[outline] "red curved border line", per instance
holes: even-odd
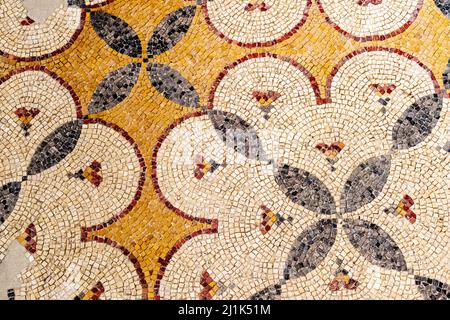
[[[0,55],[12,60],[20,62],[33,62],[49,58],[57,55],[68,49],[68,48],[72,46],[82,31],[86,20],[86,8],[80,8],[81,10],[80,21],[80,25],[67,43],[62,47],[54,51],[40,56],[28,57],[19,57],[15,55],[0,50]]]
[[[193,238],[200,235],[205,234],[212,234],[217,233],[218,229],[218,220],[214,220],[212,224],[211,223],[211,228],[202,229],[194,232],[184,237],[177,241],[175,245],[173,246],[164,259],[159,259],[158,261],[161,266],[158,272],[157,278],[154,285],[154,300],[160,300],[159,292],[160,286],[161,281],[164,276],[166,268],[174,254],[188,241]]]
[[[82,238],[86,238],[88,233],[88,232],[97,231],[107,227],[120,219],[126,215],[134,208],[141,196],[143,187],[145,180],[146,166],[145,161],[139,148],[133,138],[132,139],[126,131],[115,124],[106,121],[101,119],[96,118],[94,119],[89,118],[83,120],[83,124],[99,123],[115,130],[121,134],[133,147],[136,155],[139,160],[139,164],[142,170],[140,176],[137,189],[133,199],[127,207],[120,213],[114,216],[107,221],[103,223],[96,225],[88,227],[82,227]]]
[[[385,35],[374,35],[362,37],[353,35],[349,32],[346,31],[339,27],[339,25],[331,20],[325,11],[321,2],[321,0],[316,0],[316,2],[327,23],[328,23],[336,30],[341,33],[348,38],[358,41],[364,42],[367,41],[382,41],[389,38],[397,35],[404,32],[414,22],[423,6],[423,0],[419,0],[417,6],[410,19],[404,24],[399,28]]]
[[[434,74],[431,69],[430,69],[417,58],[414,56],[399,49],[393,48],[374,46],[365,47],[352,52],[346,56],[336,64],[327,79],[326,86],[326,100],[331,102],[331,87],[334,77],[342,66],[348,61],[354,57],[358,55],[366,52],[383,51],[391,52],[404,57],[416,63],[421,67],[429,74],[431,79],[433,82],[436,92],[440,92],[441,88]]]
[[[142,291],[142,299],[147,301],[148,297],[148,284],[145,278],[144,272],[143,271],[137,258],[127,249],[123,246],[112,240],[106,237],[93,236],[91,241],[94,241],[98,243],[104,243],[120,250],[133,264],[137,273],[139,278]],[[82,242],[86,242],[89,240],[82,237],[81,240]]]
[[[308,13],[310,8],[312,4],[312,0],[308,0],[304,10],[302,18],[298,24],[293,27],[290,31],[277,39],[271,41],[263,42],[256,42],[246,43],[234,40],[228,37],[217,29],[212,22],[209,16],[207,6],[207,1],[203,1],[202,6],[202,10],[204,14],[206,22],[212,31],[218,36],[224,39],[229,43],[235,44],[242,47],[252,48],[259,47],[266,47],[274,45],[288,39],[289,38],[298,31],[298,30],[306,21],[308,17]]]
[[[178,215],[188,220],[192,221],[196,221],[202,223],[211,224],[216,223],[217,219],[202,218],[189,215],[172,205],[168,199],[164,195],[159,186],[157,172],[157,158],[158,152],[163,142],[174,128],[186,120],[190,118],[201,116],[207,114],[202,111],[198,111],[184,116],[176,120],[168,127],[164,130],[163,134],[159,137],[155,146],[152,153],[152,172],[151,176],[154,189],[158,196],[161,202],[163,202],[167,208],[173,211]]]
[[[214,82],[211,88],[208,99],[208,108],[211,109],[213,108],[213,102],[216,90],[218,86],[223,79],[228,73],[232,69],[238,65],[248,60],[257,58],[268,57],[272,57],[289,63],[299,70],[309,79],[310,83],[315,95],[317,104],[323,103],[323,99],[321,97],[319,88],[316,80],[314,76],[305,68],[298,62],[291,58],[283,57],[276,54],[266,52],[264,53],[254,53],[248,54],[232,63],[227,65],[224,69],[219,75]]]
[[[60,77],[55,73],[43,66],[27,66],[12,71],[7,74],[0,79],[0,85],[7,81],[15,75],[28,71],[38,71],[43,72],[50,76],[67,89],[70,93],[75,103],[76,107],[76,115],[78,119],[81,119],[82,117],[81,103],[79,98],[72,87],[64,79]]]

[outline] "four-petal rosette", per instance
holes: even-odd
[[[154,88],[167,99],[185,107],[199,107],[199,97],[192,84],[178,72],[167,65],[156,61],[155,57],[173,48],[188,32],[196,12],[196,6],[190,5],[175,10],[166,15],[155,28],[145,50],[137,33],[128,23],[119,17],[104,11],[94,11],[90,13],[90,22],[98,36],[103,39],[108,46],[115,51],[134,59],[130,63],[108,73],[98,85],[92,96],[88,109],[89,113],[98,113],[112,108],[129,96],[138,79],[143,65],[144,65],[149,81]]]
[[[398,50],[369,47],[349,55],[334,68],[328,80],[326,98],[321,98],[316,80],[296,61],[267,53],[251,54],[226,67],[212,87],[208,108],[202,112],[187,116],[170,127],[155,148],[153,168],[155,188],[168,206],[187,218],[213,222],[216,234],[192,236],[183,246],[177,245],[164,260],[155,290],[162,298],[240,299],[253,298],[448,298],[444,289],[450,281],[448,267],[449,215],[448,174],[450,163],[445,147],[449,125],[448,112],[449,100],[428,68],[415,58]]]

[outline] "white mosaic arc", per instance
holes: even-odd
[[[383,50],[375,50],[360,53],[352,57],[341,65],[332,79],[330,94],[331,98],[345,107],[352,108],[367,108],[363,111],[368,111],[375,103],[379,98],[376,94],[376,90],[370,85],[393,85],[395,87],[389,96],[389,111],[395,111],[394,116],[400,116],[405,106],[408,106],[421,97],[435,92],[435,84],[432,78],[429,70],[422,66],[413,58]],[[368,121],[373,118],[373,114],[361,111],[359,115],[363,120]]]
[[[330,21],[340,29],[354,37],[363,37],[385,36],[397,32],[405,25],[414,20],[424,0],[331,0],[320,0],[320,4]]]
[[[306,107],[316,105],[316,97],[307,74],[301,69],[296,67],[290,62],[271,56],[262,56],[264,57],[251,58],[229,69],[218,84],[211,103],[214,109],[235,114],[257,129],[281,129],[298,127],[298,119],[291,117],[297,111],[301,111]],[[260,92],[268,92],[272,91],[279,94],[268,114],[270,115],[269,121],[263,118],[264,113],[253,94]]]
[[[234,189],[229,179],[230,175],[242,166],[247,167],[251,165],[243,156],[226,147],[215,131],[207,115],[188,119],[172,130],[162,144],[157,156],[157,169],[158,183],[162,193],[173,205],[184,212],[198,217],[209,218],[218,214],[222,208],[216,206],[219,202],[229,198]],[[212,174],[207,174],[200,180],[194,176],[194,170],[196,166],[196,160],[199,155],[207,161],[212,160],[222,165]]]
[[[0,159],[1,184],[8,182],[20,180],[26,174],[27,168],[35,151],[42,141],[52,132],[62,125],[77,118],[76,105],[70,92],[61,84],[45,72],[28,70],[14,75],[8,80],[0,84],[0,124],[4,135],[0,142]],[[31,127],[27,130],[30,135],[25,135],[18,117],[15,113],[20,108],[28,109],[35,108],[40,112],[33,118]]]
[[[130,204],[134,197],[139,186],[142,169],[134,148],[121,134],[114,129],[98,123],[83,124],[80,137],[74,150],[58,164],[47,170],[40,176],[30,177],[30,181],[37,179],[43,188],[42,199],[48,204],[56,203],[62,206],[68,206],[75,209],[78,217],[74,217],[74,221],[86,223],[86,227],[104,222],[118,214]],[[86,181],[70,175],[89,166],[94,160],[101,164],[100,173],[103,179],[97,187]],[[77,193],[67,192],[71,190],[77,190]]]
[[[140,299],[142,290],[134,265],[122,252],[108,245],[94,242],[84,243],[84,248],[79,251],[69,253],[58,259],[41,259],[39,254],[35,254],[34,260],[19,276],[21,283],[20,287],[14,287],[17,300],[43,299],[48,300],[72,300],[81,293],[86,292],[95,286],[97,282],[101,282],[105,290],[101,298],[108,300]]]
[[[253,127],[261,140],[268,159],[273,159],[275,164],[286,164],[306,170],[321,179],[332,193],[338,206],[343,185],[355,167],[373,157],[389,154],[392,147],[392,128],[405,109],[421,96],[436,92],[429,72],[415,62],[396,54],[380,51],[360,54],[343,65],[333,79],[331,90],[333,102],[314,106],[315,96],[306,75],[290,63],[271,57],[251,59],[230,70],[219,84],[213,99],[214,110],[237,115]],[[217,212],[217,205],[200,206],[188,199],[204,198],[207,202],[220,201],[220,193],[213,197],[224,182],[219,178],[228,176],[231,169],[229,165],[238,160],[239,165],[244,165],[243,157],[225,145],[211,127],[207,115],[188,119],[175,128],[164,141],[158,155],[158,179],[163,194],[177,207],[189,214],[204,217],[207,211]],[[194,160],[197,155],[203,156],[207,161],[226,162],[227,166],[199,181],[193,176]],[[256,88],[266,91],[282,91],[281,95],[274,103],[267,119],[252,94]],[[390,95],[389,106],[384,109],[378,98],[369,86],[379,83],[394,84],[400,93]],[[342,141],[346,145],[332,165],[315,147],[321,143],[330,143]],[[375,74],[371,61],[383,58],[388,63],[382,74]],[[351,89],[355,82],[362,94],[345,95],[344,82]],[[265,81],[268,70],[280,76],[279,81]],[[296,74],[297,78],[285,81],[288,73]],[[189,143],[179,143],[188,136]],[[181,203],[192,202],[191,208]],[[216,184],[209,184],[214,180]]]
[[[71,40],[74,35],[81,27],[82,8],[74,6],[61,5],[43,22],[38,21],[31,23],[22,24],[21,21],[27,21],[28,13],[26,8],[21,0],[2,0],[0,7],[0,46],[0,51],[21,58],[30,58],[48,55],[66,46]]]
[[[30,222],[47,215],[59,223],[54,228],[77,227],[79,233],[81,227],[88,227],[105,222],[122,212],[133,200],[139,185],[141,168],[133,147],[115,130],[100,124],[84,125],[78,142],[74,150],[62,161],[49,169],[31,177],[23,183],[16,206],[4,223],[0,227],[1,232],[0,239],[0,257],[4,254],[9,242],[25,229]],[[100,173],[103,179],[99,186],[95,186],[86,179],[82,180],[72,175],[78,171],[91,164],[94,160],[99,162],[102,167]],[[35,202],[41,209],[35,208]],[[75,242],[71,247],[78,247]],[[76,241],[80,242],[80,234]],[[65,220],[65,224],[59,224]]]
[[[140,299],[142,291],[141,285],[133,263],[118,249],[105,244],[94,242],[80,242],[80,228],[86,224],[90,225],[89,216],[78,217],[83,221],[72,221],[76,211],[76,205],[62,205],[58,203],[52,204],[37,202],[33,199],[24,203],[19,203],[18,214],[11,216],[2,227],[6,224],[5,230],[0,230],[2,235],[0,245],[4,256],[0,265],[4,269],[13,268],[16,274],[14,278],[8,278],[6,282],[0,284],[5,289],[15,289],[16,299],[56,299],[71,300],[81,293],[90,290],[97,282],[101,282],[105,289],[107,299]],[[36,234],[37,251],[32,255],[22,249],[21,245],[17,246],[17,240],[4,241],[9,234],[11,239],[15,239],[17,235],[22,233],[31,220],[35,223],[37,235]],[[23,267],[17,269],[18,253],[30,261]],[[15,278],[19,281],[10,282]],[[28,205],[33,202],[33,206]]]
[[[90,289],[96,284],[91,281],[101,281],[107,291],[104,296],[111,299],[141,297],[141,287],[133,263],[118,249],[101,244],[81,242],[81,228],[105,222],[122,212],[132,201],[140,184],[142,168],[134,146],[118,130],[99,123],[82,124],[74,149],[57,163],[42,171],[38,170],[21,183],[21,188],[13,210],[0,226],[0,261],[16,263],[22,254],[16,257],[17,248],[10,252],[7,248],[15,248],[16,239],[32,222],[37,230],[37,250],[32,263],[17,272],[22,279],[27,279],[16,292],[16,298],[51,299],[72,299],[77,295]],[[45,138],[69,122],[77,118],[76,105],[68,89],[50,76],[40,71],[24,71],[13,76],[1,84],[0,89],[3,98],[0,110],[4,129],[8,134],[2,142],[8,144],[7,152],[2,159],[3,184],[9,182],[19,182],[27,172],[31,159]],[[15,111],[20,107],[38,109],[39,113],[30,121],[31,125],[26,136]],[[100,164],[101,181],[98,185],[76,174],[95,162]],[[80,279],[73,279],[66,271],[73,267],[80,268]],[[22,166],[15,165],[18,158]],[[102,253],[102,259],[95,258]],[[9,259],[11,253],[15,258]]]
[[[213,299],[247,299],[257,292],[280,282],[283,277],[283,271],[290,250],[290,246],[298,235],[294,231],[307,227],[309,224],[297,224],[278,228],[271,238],[262,238],[236,250],[234,241],[219,240],[222,236],[207,235],[193,239],[178,251],[167,268],[161,284],[160,294],[162,299],[198,299],[198,294],[202,291],[203,287],[200,282],[202,272],[207,271],[215,282],[219,283],[219,292]],[[414,277],[406,272],[401,272],[385,269],[374,265],[369,262],[354,249],[343,232],[339,227],[335,244],[324,260],[312,271],[304,276],[289,280],[281,286],[282,292],[278,299],[368,299],[372,298],[381,299],[420,299],[421,297],[414,282]],[[356,291],[349,290],[334,292],[328,290],[328,285],[333,280],[335,272],[343,268],[349,270],[351,275],[360,283]],[[396,283],[395,287],[388,287],[382,283]],[[341,264],[337,264],[338,259],[344,259]]]
[[[217,0],[213,1],[208,1],[204,4],[207,16],[213,27],[221,34],[231,41],[247,44],[266,43],[275,42],[298,27],[304,18],[308,8],[311,4],[311,0],[277,0],[255,1],[229,0]]]

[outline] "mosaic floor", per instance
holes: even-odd
[[[0,0],[0,299],[450,299],[450,31],[450,0],[47,0]]]

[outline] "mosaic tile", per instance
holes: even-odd
[[[344,34],[360,41],[377,40],[383,40],[403,32],[413,23],[423,6],[423,0],[409,0],[400,2],[393,0],[349,0],[345,1],[337,0],[319,0],[317,2],[320,7],[321,12],[325,15],[326,20],[333,26]],[[364,23],[361,23],[361,17],[364,17]]]
[[[411,107],[406,110],[402,116],[398,119],[396,124],[393,129],[393,135],[394,147],[401,149],[413,147],[421,142],[431,133],[432,129],[439,119],[442,108],[442,96],[436,94],[423,97],[416,101]]]
[[[153,86],[168,99],[187,107],[197,107],[199,102],[199,98],[193,86],[179,73],[166,65],[158,63],[149,63],[147,66],[147,70],[148,76]]]
[[[448,300],[450,294],[449,289],[450,289],[449,285],[436,280],[422,277],[416,277],[416,284],[418,285],[419,289],[426,299],[431,300]]]
[[[343,204],[345,212],[351,212],[371,202],[381,193],[384,186],[389,175],[390,167],[390,161],[389,157],[381,156],[382,157],[372,158],[360,165],[354,170],[345,184],[341,200],[341,204]]]
[[[449,18],[450,18],[450,1],[446,0],[435,0],[435,3],[437,7],[441,10],[441,12]]]
[[[148,45],[147,51],[150,55],[155,56],[160,54],[170,49],[183,38],[186,32],[188,31],[196,12],[196,6],[188,6],[179,9],[171,13],[165,17],[155,29]]]
[[[350,242],[355,246],[355,248],[374,264],[379,265],[384,268],[392,268],[402,272],[408,269],[402,253],[390,236],[378,226],[361,220],[355,221],[346,221],[344,227],[349,237]]]
[[[336,212],[335,204],[332,196],[328,189],[318,178],[306,171],[298,168],[293,168],[287,165],[284,165],[280,168],[278,168],[278,173],[276,177],[276,180],[280,187],[293,202],[298,203],[310,210],[322,214],[332,214]]]
[[[331,220],[322,220],[311,228],[305,231],[296,241],[291,250],[284,272],[284,279],[287,280],[294,278],[303,276],[318,266],[326,256],[333,244],[336,236],[336,223]]]
[[[95,31],[98,35],[101,38],[113,49],[123,54],[129,55],[131,57],[140,57],[142,52],[141,42],[138,36],[132,28],[124,21],[118,17],[102,11],[92,12],[90,16],[91,23]]]
[[[450,3],[445,0],[217,0],[169,1],[119,0],[0,0],[0,300],[62,300],[171,299],[230,300],[339,299],[448,300],[450,295],[449,120]]]
[[[111,72],[101,81],[92,96],[88,109],[89,113],[96,113],[104,111],[115,106],[126,98],[130,93],[137,81],[141,67],[141,63],[131,63],[127,65]]]

